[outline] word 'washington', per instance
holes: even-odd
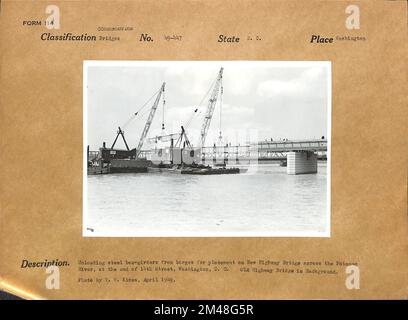
[[[96,36],[94,35],[88,35],[87,33],[79,35],[77,35],[70,33],[65,33],[62,35],[54,35],[50,33],[45,33],[41,34],[41,40],[46,41],[96,41]]]
[[[59,266],[57,267],[65,266],[69,266],[69,265],[68,261],[59,261],[58,259],[54,259],[49,261],[46,259],[43,261],[36,261],[34,262],[26,260],[22,260],[21,268],[47,268],[50,266]]]

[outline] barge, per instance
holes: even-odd
[[[152,165],[151,161],[144,159],[140,158],[136,158],[136,149],[126,150],[106,148],[105,142],[102,148],[99,149],[99,152],[96,152],[90,159],[89,156],[90,154],[88,150],[88,166],[87,171],[88,175],[108,174],[117,173],[144,173],[148,171],[148,167]]]
[[[237,168],[228,168],[222,167],[224,168],[214,168],[210,167],[208,168],[189,168],[183,169],[181,170],[181,174],[200,175],[211,175],[230,174],[239,174],[241,169]]]

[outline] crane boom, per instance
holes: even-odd
[[[201,128],[201,147],[204,147],[205,142],[208,131],[216,104],[221,84],[223,71],[223,68],[221,68],[218,74],[216,82],[209,100],[206,112],[204,119],[204,121]]]
[[[147,135],[154,117],[156,111],[158,107],[162,93],[164,93],[165,87],[165,81],[162,85],[160,90],[157,95],[153,105],[151,109],[146,123],[140,138],[138,145],[136,149],[136,158],[138,158],[141,152],[141,149],[143,145],[145,139]]]

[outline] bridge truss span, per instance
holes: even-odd
[[[286,152],[301,151],[326,152],[328,146],[327,140],[322,139],[320,140],[292,140],[272,141],[268,141],[260,142],[256,144],[251,144],[251,149],[256,149],[261,152]]]

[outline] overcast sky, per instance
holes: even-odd
[[[166,100],[165,115],[166,134],[179,132],[180,125],[186,125],[189,119],[193,119],[187,129],[192,143],[198,145],[200,130],[208,100],[208,95],[195,115],[194,110],[199,104],[213,83],[220,68],[224,66],[223,81],[223,99],[222,107],[217,103],[206,144],[211,145],[217,140],[220,124],[220,108],[222,112],[221,128],[224,142],[241,143],[250,136],[257,136],[259,140],[298,139],[319,138],[327,135],[329,82],[330,72],[328,64],[316,63],[306,63],[248,62],[164,62],[132,63],[118,62],[114,65],[91,65],[87,67],[88,142],[92,150],[97,150],[105,140],[110,147],[116,135],[117,127],[125,124],[160,87],[162,83],[166,82],[165,96]],[[136,147],[154,99],[123,129],[130,148]],[[148,138],[161,133],[161,126],[163,107],[160,102]],[[121,142],[116,146],[124,147]]]

